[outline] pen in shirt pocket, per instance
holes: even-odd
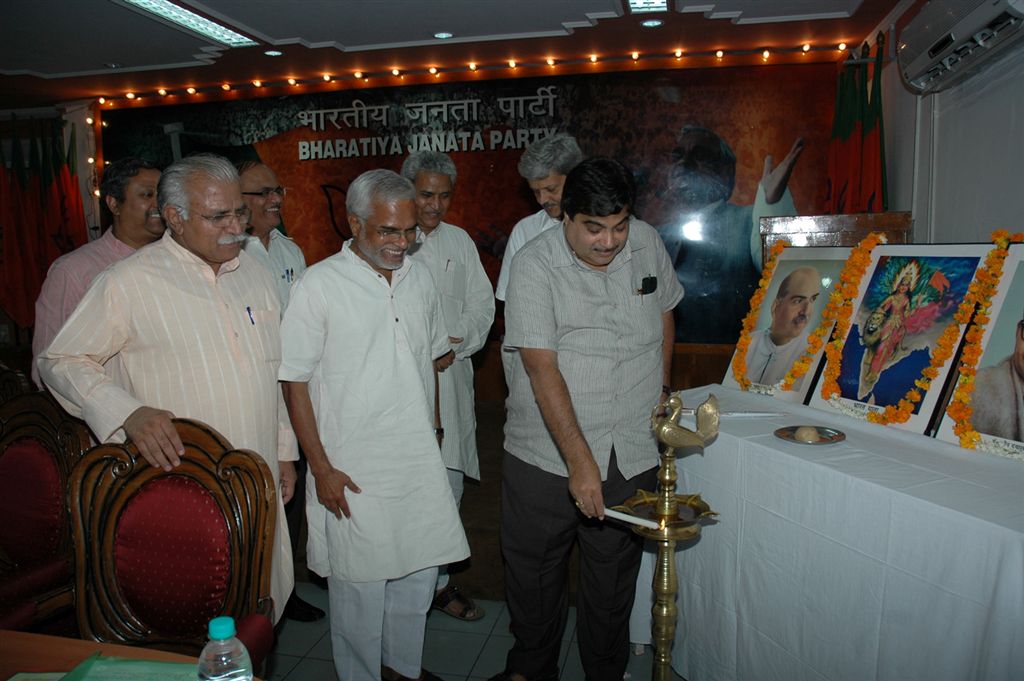
[[[251,322],[254,327],[255,325],[255,320],[252,309],[250,306],[246,306],[246,311]]]

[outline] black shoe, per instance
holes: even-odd
[[[325,611],[305,601],[298,596],[294,591],[288,600],[283,614],[285,618],[297,621],[306,622],[312,622],[322,619],[325,615]]]

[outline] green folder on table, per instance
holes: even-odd
[[[190,663],[143,660],[103,656],[98,652],[82,662],[74,669],[62,677],[61,681],[194,681],[197,677],[197,663]]]

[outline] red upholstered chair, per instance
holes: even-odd
[[[0,405],[0,628],[13,629],[48,628],[58,616],[70,614],[72,607],[72,551],[66,499],[71,469],[89,446],[88,430],[83,422],[71,417],[47,393],[32,391],[11,396]],[[7,387],[18,385],[18,380],[4,380]]]
[[[204,644],[208,620],[224,614],[235,617],[239,632],[257,668],[273,643],[270,571],[276,515],[275,487],[270,469],[258,455],[246,450],[234,450],[224,437],[205,424],[180,418],[174,422],[186,450],[180,466],[167,473],[146,463],[133,445],[104,444],[88,451],[72,474],[69,496],[76,557],[76,610],[81,637],[107,642],[142,645],[196,655]]]

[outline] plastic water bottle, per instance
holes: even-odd
[[[248,652],[243,644],[235,636],[236,630],[233,618],[225,616],[212,619],[208,627],[209,641],[200,654],[198,666],[198,681],[253,681],[253,668]]]

